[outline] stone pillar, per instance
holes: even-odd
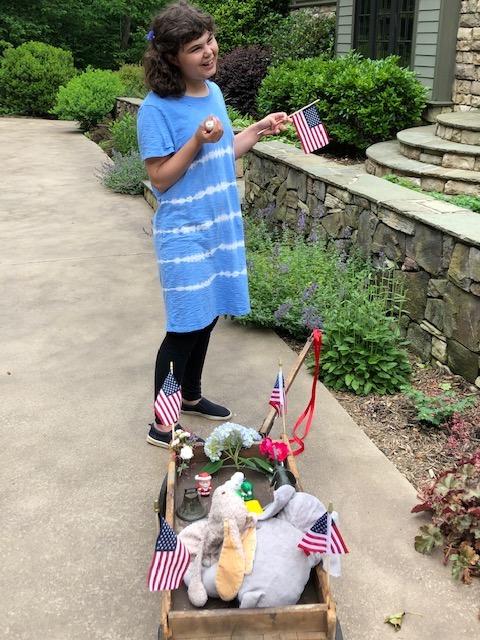
[[[468,111],[474,108],[480,108],[480,0],[462,0],[461,4],[459,25],[457,39],[456,66],[453,93],[454,110],[459,111]]]

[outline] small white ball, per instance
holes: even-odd
[[[205,121],[205,128],[208,132],[212,131],[215,125],[215,124],[214,120],[210,119],[209,119]]]

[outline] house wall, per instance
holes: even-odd
[[[337,23],[336,32],[336,55],[345,55],[353,48],[353,29],[354,21],[353,17],[354,13],[354,0],[337,0],[336,19]]]
[[[458,9],[460,0],[417,0],[417,13],[414,28],[412,67],[419,79],[429,90],[429,100],[434,103],[439,104],[451,103],[451,92],[454,66],[455,62],[454,55],[456,38],[455,34],[458,17]],[[355,0],[337,0],[337,36],[336,51],[337,55],[343,55],[349,52],[353,45]]]
[[[457,37],[455,78],[453,92],[454,109],[460,111],[467,111],[473,108],[480,108],[480,0],[462,0],[461,5],[461,12]]]

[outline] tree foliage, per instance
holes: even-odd
[[[165,4],[167,0],[68,0],[38,0],[34,3],[29,0],[0,0],[0,39],[17,46],[27,41],[37,40],[72,51],[76,67],[84,68],[90,64],[96,67],[113,68],[123,61],[138,62],[142,55],[145,44],[144,36],[149,26],[152,15]]]

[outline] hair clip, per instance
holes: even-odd
[[[152,41],[155,39],[155,35],[153,30],[151,30],[146,34],[145,39],[151,42]]]

